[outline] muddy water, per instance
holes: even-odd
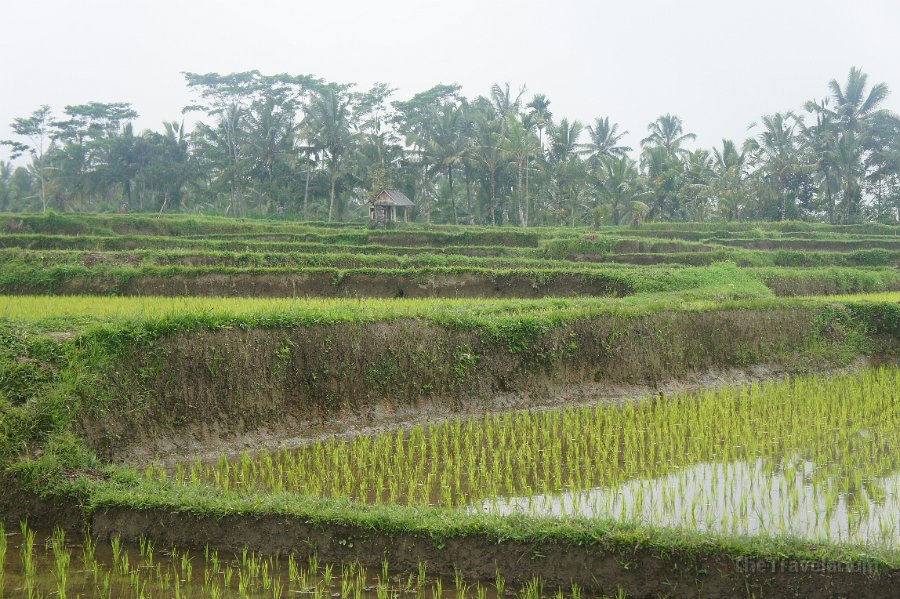
[[[876,480],[854,491],[839,492],[832,480],[816,483],[811,482],[817,468],[816,463],[799,460],[778,467],[766,460],[751,462],[696,464],[660,477],[632,480],[621,485],[587,490],[525,496],[497,497],[481,501],[469,509],[502,514],[523,513],[538,515],[597,517],[636,521],[654,526],[675,527],[743,535],[787,535],[826,542],[862,543],[900,550],[900,471]]]
[[[805,377],[759,386],[738,387],[627,404],[494,415],[463,421],[449,421],[388,433],[322,441],[292,450],[286,450],[148,470],[147,476],[195,485],[210,485],[235,493],[281,492],[331,497],[349,497],[363,502],[442,506],[507,513],[515,511],[541,515],[613,518],[662,526],[744,535],[789,535],[813,541],[859,543],[891,549],[900,549],[900,405],[900,369],[890,367],[828,377]]]
[[[173,548],[158,548],[149,543],[130,545],[118,541],[93,543],[89,537],[38,533],[19,530],[5,532],[5,557],[0,544],[1,567],[0,597],[110,599],[188,598],[219,598],[273,599],[292,597],[330,598],[447,597],[495,598],[505,596],[556,596],[556,589],[534,593],[541,585],[526,589],[508,589],[502,578],[480,583],[459,578],[442,579],[427,575],[427,564],[421,564],[418,572],[400,575],[391,572],[389,563],[374,571],[353,563],[335,564],[319,563],[315,557],[300,562],[289,556],[257,556],[251,553],[229,554],[208,551],[194,553]]]

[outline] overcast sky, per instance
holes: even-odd
[[[181,72],[229,72],[257,69],[265,73],[313,74],[328,80],[368,85],[381,80],[397,88],[395,99],[404,99],[437,83],[459,83],[468,97],[488,93],[491,83],[505,81],[548,96],[554,116],[587,121],[606,114],[630,132],[628,144],[637,146],[651,120],[668,111],[681,116],[687,129],[698,134],[698,144],[709,148],[724,137],[744,139],[748,125],[764,114],[800,108],[805,100],[826,96],[829,79],[844,80],[851,65],[861,66],[874,82],[884,81],[895,90],[886,107],[900,113],[900,2],[885,0],[830,1],[714,1],[462,0],[353,0],[293,1],[171,0],[3,0],[0,25],[0,139],[10,137],[9,122],[46,102],[59,112],[64,105],[95,101],[130,101],[140,114],[139,128],[160,128],[161,121],[177,119],[188,99]]]

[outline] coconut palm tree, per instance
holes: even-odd
[[[683,123],[679,117],[671,114],[666,114],[659,117],[648,125],[649,135],[640,141],[643,147],[663,147],[667,156],[673,157],[686,151],[682,147],[684,142],[696,139],[696,135],[692,133],[684,133]]]
[[[491,88],[491,102],[496,112],[502,123],[505,123],[506,117],[510,114],[517,114],[521,111],[522,103],[522,98],[526,90],[525,86],[521,87],[517,95],[513,97],[509,81],[507,82],[502,87],[498,84],[493,84]]]
[[[633,148],[618,144],[628,131],[618,132],[619,123],[610,123],[609,117],[597,117],[592,125],[587,126],[589,142],[582,145],[581,153],[588,156],[589,163],[596,169],[603,157],[622,157]]]
[[[835,79],[828,84],[832,97],[827,101],[806,103],[806,109],[817,115],[820,124],[828,123],[828,131],[822,131],[820,127],[813,131],[820,134],[820,171],[827,165],[822,181],[828,188],[831,219],[836,220],[836,210],[833,192],[838,191],[841,201],[839,222],[846,223],[859,215],[863,196],[862,190],[868,171],[868,161],[883,149],[885,142],[879,132],[896,128],[898,120],[897,116],[880,107],[889,95],[887,84],[879,83],[868,89],[867,75],[858,68],[852,67],[843,86]],[[829,176],[837,176],[838,182],[835,190],[829,180]]]
[[[564,117],[558,124],[554,124],[548,129],[549,139],[548,157],[553,183],[553,189],[551,193],[556,199],[556,214],[557,222],[563,222],[565,211],[563,204],[567,199],[571,207],[570,216],[570,222],[574,224],[576,209],[580,201],[580,196],[582,192],[586,171],[582,166],[578,155],[579,141],[584,128],[581,122],[575,120],[571,122]],[[584,180],[578,182],[579,177]]]
[[[604,156],[599,159],[599,164],[596,170],[598,195],[603,207],[609,215],[611,224],[622,224],[630,221],[636,201],[646,206],[643,200],[648,196],[635,161],[625,156],[618,157]]]
[[[454,222],[458,225],[458,218],[454,193],[453,180],[453,173],[463,166],[464,161],[471,150],[471,141],[468,136],[468,129],[466,120],[465,107],[458,104],[448,103],[433,111],[427,133],[427,137],[421,140],[419,144],[423,149],[423,159],[432,174],[445,173],[447,177]]]
[[[722,149],[714,148],[714,163],[713,168],[715,175],[713,185],[718,201],[719,210],[727,220],[740,220],[742,214],[747,205],[747,201],[749,196],[746,184],[748,164],[748,147],[738,150],[736,144],[731,140],[723,139]]]
[[[544,146],[543,133],[546,128],[552,121],[552,113],[549,108],[550,102],[544,94],[536,94],[526,106],[529,110],[529,114],[532,122],[537,129],[541,153],[543,154]]]
[[[795,131],[800,120],[793,112],[765,115],[762,119],[763,130],[753,139],[748,140],[748,147],[751,153],[751,160],[759,166],[761,177],[771,195],[777,199],[779,206],[779,220],[785,220],[788,212],[788,203],[795,204],[797,199],[796,189],[791,186],[790,182],[794,175],[809,170],[807,166],[802,164],[799,149],[799,140]]]
[[[690,152],[685,156],[683,165],[681,194],[685,200],[683,208],[689,220],[700,221],[706,220],[708,216],[708,208],[712,198],[711,185],[714,175],[712,158],[707,150],[698,149]]]
[[[533,132],[529,129],[523,119],[510,114],[507,118],[506,131],[503,137],[502,144],[503,151],[511,158],[516,167],[516,192],[517,208],[520,225],[527,227],[529,222],[530,204],[527,194],[527,187],[526,182],[529,160],[539,149],[539,143]]]
[[[304,126],[316,147],[321,148],[330,183],[328,221],[333,220],[338,184],[348,171],[346,163],[353,139],[350,127],[351,121],[350,100],[342,90],[333,85],[329,85],[320,90],[312,96],[308,106]]]

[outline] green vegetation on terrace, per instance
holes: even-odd
[[[332,564],[321,559],[315,550],[305,551],[299,546],[286,555],[263,555],[253,551],[220,551],[206,547],[203,551],[157,545],[146,538],[132,545],[117,535],[109,539],[92,537],[89,533],[68,535],[58,527],[49,535],[42,535],[22,520],[17,528],[0,526],[0,596],[8,596],[7,591],[20,591],[24,597],[94,597],[124,599],[281,599],[298,595],[307,595],[318,599],[337,596],[347,599],[378,599],[414,594],[418,597],[473,596],[480,598],[512,592],[522,599],[539,599],[546,597],[579,599],[584,591],[577,585],[546,585],[538,576],[523,584],[511,584],[499,573],[490,580],[467,580],[462,574],[435,576],[432,565],[421,559],[414,575],[385,560],[376,566],[347,560]]]
[[[393,254],[438,253],[467,255],[528,256],[533,255],[534,248],[477,245],[434,247],[423,245],[413,247],[372,244],[362,246],[351,244],[333,244],[318,242],[292,241],[265,241],[236,239],[163,237],[125,236],[81,236],[16,234],[0,236],[0,247],[18,247],[37,250],[73,250],[112,251],[154,249],[191,249],[199,251],[264,252],[290,252],[323,253],[331,251],[361,253],[389,253]]]
[[[548,543],[595,544],[619,553],[641,548],[663,557],[674,551],[694,555],[754,556],[859,562],[880,567],[898,567],[897,553],[879,548],[839,544],[813,545],[799,539],[751,537],[670,529],[610,519],[552,518],[522,515],[471,514],[439,507],[369,506],[340,499],[319,499],[287,493],[252,494],[145,479],[133,471],[102,465],[85,446],[76,424],[93,409],[111,410],[102,397],[110,367],[136,347],[151,352],[154,340],[170,335],[204,331],[282,329],[398,319],[423,319],[453,330],[478,332],[498,348],[512,348],[526,356],[530,345],[553,329],[598,316],[621,318],[623,322],[649,314],[798,309],[814,311],[821,336],[837,329],[837,342],[848,360],[869,349],[868,333],[898,336],[900,329],[900,305],[865,301],[836,304],[827,300],[787,300],[772,297],[771,292],[735,266],[722,265],[710,268],[678,269],[655,283],[657,291],[621,299],[473,301],[309,300],[200,299],[196,298],[2,298],[2,398],[0,402],[0,454],[18,483],[38,492],[78,504],[88,513],[116,508],[218,517],[225,515],[265,516],[280,514],[315,523],[356,526],[369,531],[422,535],[438,544],[452,536],[478,536],[496,541],[519,540]],[[124,405],[124,410],[141,410],[140,405]]]
[[[431,506],[370,505],[343,498],[321,498],[284,492],[249,494],[202,485],[185,485],[171,481],[148,480],[134,469],[103,467],[101,477],[72,478],[55,475],[61,467],[99,466],[89,462],[72,460],[78,449],[61,443],[50,453],[28,465],[14,468],[15,475],[26,481],[42,480],[41,488],[58,496],[77,500],[85,514],[115,509],[182,514],[217,519],[232,516],[255,518],[283,516],[322,526],[357,527],[362,530],[388,534],[410,534],[430,539],[439,547],[450,538],[481,537],[495,543],[514,541],[578,546],[593,545],[610,552],[627,554],[642,549],[661,557],[679,554],[698,557],[716,555],[732,559],[747,558],[850,563],[870,566],[876,570],[900,567],[900,553],[882,547],[841,543],[820,544],[789,536],[752,536],[714,533],[605,518],[552,518],[522,514],[503,515]]]
[[[410,532],[441,541],[451,535],[599,545],[621,551],[640,546],[662,556],[670,552],[850,560],[894,568],[900,562],[895,550],[830,543],[823,548],[776,533],[776,538],[743,537],[732,530],[705,532],[663,529],[664,522],[618,522],[612,513],[593,518],[463,513],[431,501],[371,506],[338,497],[318,498],[268,490],[226,489],[142,477],[132,470],[105,465],[99,459],[158,435],[165,440],[211,428],[240,434],[273,424],[287,409],[295,422],[382,405],[406,409],[429,401],[442,410],[503,393],[550,393],[564,385],[670,380],[689,371],[777,362],[799,370],[875,354],[892,361],[900,338],[899,276],[895,250],[814,251],[727,248],[713,239],[753,239],[757,232],[739,227],[682,228],[702,234],[695,240],[666,239],[681,226],[603,229],[596,237],[586,229],[483,229],[407,226],[384,232],[318,223],[238,222],[225,219],[50,215],[6,220],[0,255],[0,289],[10,292],[78,291],[81,284],[105,285],[104,293],[151,292],[150,282],[176,286],[206,277],[230,286],[246,284],[252,297],[264,278],[319,277],[321,285],[341,285],[355,277],[383,283],[393,279],[425,284],[436,277],[472,277],[489,281],[526,280],[525,292],[554,279],[571,288],[578,281],[605,282],[626,296],[525,299],[329,299],[0,295],[0,463],[19,486],[80,505],[88,512],[118,508],[216,516],[289,514],[314,523],[351,525],[387,533]],[[841,236],[835,229],[799,226],[795,228],[761,227],[759,238],[776,240],[801,233],[842,240],[892,234],[876,227]],[[592,481],[585,468],[561,466],[563,492]],[[523,479],[530,492],[556,490],[554,477],[537,479],[531,473]],[[476,485],[449,483],[452,506],[471,489],[471,502],[479,498]],[[817,430],[810,425],[800,436],[787,433],[781,447],[792,449]],[[878,296],[783,298],[787,295],[867,292]],[[871,506],[879,505],[878,485],[865,480]],[[668,464],[688,467],[688,452]],[[780,413],[776,420],[788,426],[794,414]],[[522,489],[510,474],[513,496]],[[844,490],[853,477],[838,477]],[[832,537],[853,543],[863,537]]]
[[[710,267],[665,269],[647,268],[624,269],[614,268],[608,272],[631,287],[635,294],[624,298],[550,298],[533,300],[379,299],[323,299],[152,297],[0,296],[0,316],[14,322],[25,321],[44,326],[49,322],[58,327],[69,316],[76,322],[97,318],[111,322],[142,317],[146,320],[196,316],[200,318],[247,319],[248,325],[268,321],[295,324],[404,318],[426,318],[442,323],[462,322],[494,315],[524,315],[549,321],[586,317],[592,314],[637,314],[660,310],[715,309],[739,300],[749,300],[752,305],[777,305],[785,302],[773,299],[771,291],[744,271],[732,265],[724,264]]]
[[[45,214],[0,214],[0,228],[9,233],[42,233],[54,235],[155,235],[161,236],[291,234],[360,227],[361,222],[309,222],[188,215],[175,215],[64,213],[49,211]],[[779,237],[806,235],[827,238],[833,235],[844,236],[900,236],[900,226],[876,223],[840,225],[798,221],[768,222],[732,222],[647,222],[637,226],[606,226],[595,228],[548,227],[544,226],[527,229],[528,233],[544,239],[579,236],[593,231],[618,235],[644,235],[663,238],[679,234],[703,235],[707,238],[740,236],[744,238]],[[422,232],[456,233],[465,232],[470,236],[482,232],[494,234],[525,229],[439,224],[396,223],[396,231],[378,232],[379,235],[417,231]]]
[[[281,492],[349,498],[368,503],[449,506],[610,518],[739,534],[794,535],[820,542],[844,541],[900,550],[900,525],[894,519],[900,507],[900,450],[890,443],[900,432],[900,368],[886,368],[833,377],[814,376],[750,387],[737,387],[611,406],[496,415],[464,422],[457,420],[375,435],[312,443],[299,449],[222,459],[212,463],[177,464],[173,470],[151,465],[144,473],[147,478],[186,484],[211,485],[240,493]]]

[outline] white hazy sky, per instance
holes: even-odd
[[[138,128],[159,128],[162,121],[176,119],[189,98],[180,72],[228,72],[257,69],[265,73],[313,74],[329,80],[367,85],[381,80],[397,88],[395,99],[404,99],[437,83],[458,82],[469,97],[487,93],[492,82],[506,82],[548,95],[555,118],[566,116],[587,122],[606,114],[630,131],[628,143],[637,146],[649,122],[666,111],[679,115],[705,148],[719,143],[722,137],[744,139],[748,125],[763,114],[801,108],[804,100],[825,97],[829,79],[843,80],[852,65],[863,67],[872,82],[885,81],[896,90],[887,107],[900,113],[900,4],[897,0],[817,1],[636,0],[613,2],[578,0],[454,0],[327,0],[311,1],[153,0],[2,0],[0,20],[0,139],[10,137],[9,122],[46,102],[59,111],[64,105],[93,101],[130,101],[140,114]]]

